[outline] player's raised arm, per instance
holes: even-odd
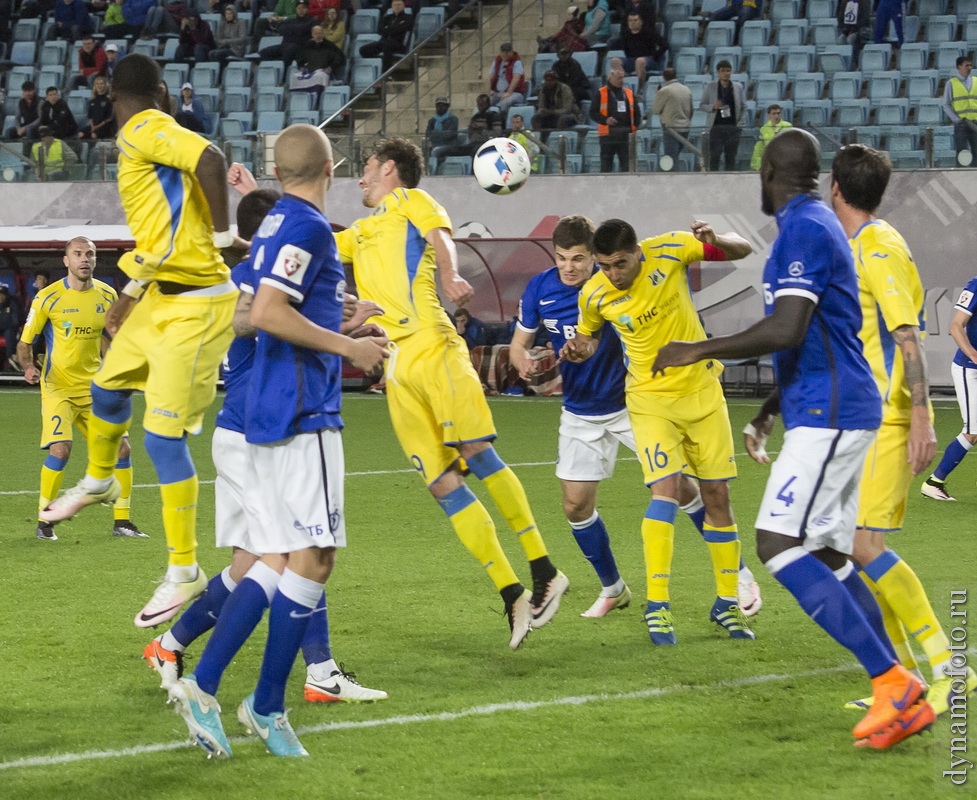
[[[459,275],[457,263],[457,251],[449,230],[445,228],[434,228],[427,233],[425,240],[434,248],[438,270],[441,276],[442,287],[447,298],[460,307],[466,305],[475,295],[470,283]]]
[[[720,235],[715,232],[711,225],[701,220],[694,220],[691,226],[691,232],[699,241],[717,248],[722,251],[728,260],[738,260],[744,258],[753,252],[753,247],[746,239],[734,232],[730,232]]]

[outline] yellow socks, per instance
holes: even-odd
[[[717,596],[734,600],[737,596],[737,589],[741,550],[741,544],[738,538],[738,530],[736,525],[717,527],[705,522],[702,533],[709,549],[712,561],[716,584]]]
[[[128,426],[128,421],[121,423],[110,422],[92,414],[89,423],[88,439],[89,459],[86,472],[90,477],[100,480],[104,480],[110,477],[115,470],[118,460],[119,444]]]
[[[63,471],[67,461],[48,454],[42,466],[40,476],[40,494],[38,504],[39,510],[43,510],[50,502],[58,496],[63,480],[64,473]]]
[[[494,523],[484,506],[466,485],[462,485],[437,501],[447,515],[459,538],[468,550],[475,556],[486,571],[496,588],[500,590],[519,582],[498,540]]]
[[[193,474],[191,478],[173,483],[161,485],[162,509],[163,523],[169,555],[169,564],[176,566],[191,566],[195,564],[197,544],[195,533],[196,527],[196,511],[199,485],[197,476]]]
[[[647,579],[647,599],[652,602],[660,603],[669,602],[668,590],[674,540],[674,522],[678,508],[677,502],[669,499],[653,498],[646,511],[641,527]]]
[[[120,497],[114,502],[113,514],[115,520],[125,520],[130,519],[131,499],[133,480],[133,471],[131,465],[131,460],[128,458],[118,460],[114,473],[121,486],[121,492]]]

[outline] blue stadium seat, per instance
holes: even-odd
[[[417,15],[414,30],[414,41],[419,44],[431,36],[443,26],[445,22],[445,8],[438,6],[421,8]]]
[[[199,87],[194,84],[194,95],[200,99],[206,113],[213,113],[219,111],[220,95],[220,89],[213,87]]]
[[[593,50],[577,52],[573,54],[573,58],[579,63],[585,75],[589,77],[597,76],[598,58],[598,52]]]
[[[811,23],[811,43],[818,48],[822,48],[836,44],[838,39],[838,34],[837,23],[835,19],[813,19]]]
[[[354,36],[360,33],[374,33],[378,32],[381,15],[380,9],[374,8],[360,8],[352,17],[347,27],[348,35]]]
[[[956,74],[956,59],[960,56],[967,54],[966,49],[963,43],[940,43],[936,49],[936,53],[935,68],[943,75],[951,75]]]
[[[702,47],[685,47],[676,55],[673,61],[674,66],[679,76],[685,77],[702,73],[705,67],[706,49]]]
[[[506,127],[510,127],[512,117],[516,115],[521,115],[527,127],[530,126],[532,118],[536,111],[535,106],[528,104],[510,106],[507,114],[505,123]]]
[[[687,76],[682,82],[691,90],[693,101],[693,106],[697,107],[701,99],[705,85],[713,80],[712,76],[705,75]]]
[[[20,19],[14,23],[12,34],[12,41],[17,42],[37,42],[40,33],[41,23],[40,18],[26,18]]]
[[[284,62],[280,61],[266,61],[259,63],[255,76],[255,87],[258,89],[281,86],[284,78]]]
[[[769,13],[769,17],[776,27],[779,22],[796,19],[800,16],[801,0],[771,0]]]
[[[871,108],[870,101],[866,98],[858,98],[854,99],[843,99],[834,101],[836,116],[836,124],[840,127],[845,128],[865,126],[868,122]]]
[[[245,87],[250,85],[251,81],[251,66],[249,62],[235,61],[231,61],[225,67],[223,77],[221,83],[223,87]]]
[[[40,69],[37,80],[38,90],[38,95],[42,96],[49,86],[54,86],[61,90],[65,82],[65,68],[62,64],[57,66],[47,66]]]
[[[552,65],[557,59],[556,53],[541,53],[536,55],[533,61],[531,73],[532,82],[536,87],[542,83],[545,72],[550,69]]]
[[[710,54],[718,47],[728,47],[733,46],[735,35],[735,23],[732,21],[712,21],[707,24],[703,39],[703,45]]]
[[[805,73],[813,71],[816,55],[816,48],[812,45],[805,46],[794,46],[787,48],[784,60],[784,70],[790,77],[799,73]]]
[[[792,99],[797,103],[818,100],[822,97],[825,84],[825,75],[822,73],[808,72],[810,73],[797,73],[793,78],[793,82]]]
[[[259,90],[255,98],[255,104],[254,109],[259,115],[263,112],[277,112],[283,110],[284,102],[284,93],[283,89],[277,88],[266,87]]]
[[[977,15],[977,0],[956,0],[955,5],[955,12],[959,19],[963,20],[972,15]]]
[[[555,152],[560,152],[560,140],[566,141],[566,154],[576,154],[579,149],[579,134],[575,131],[562,130],[551,133],[547,141],[547,145]]]
[[[37,44],[32,41],[15,41],[12,45],[10,52],[9,60],[16,65],[34,65],[36,58]]]
[[[892,46],[888,44],[873,44],[864,45],[860,57],[860,68],[864,73],[869,74],[876,72],[885,71],[890,68],[892,52]]]
[[[909,113],[909,100],[906,98],[879,99],[876,104],[876,122],[880,125],[903,125],[907,122]]]
[[[290,115],[298,112],[314,111],[316,97],[312,92],[290,92],[288,100],[288,111]]]
[[[969,48],[977,46],[977,13],[967,17],[963,25],[962,38],[967,44]]]
[[[220,66],[218,62],[202,62],[196,64],[192,69],[190,75],[190,81],[193,85],[194,89],[216,87],[219,85],[219,74]]]
[[[687,21],[679,21],[672,23],[668,39],[670,47],[673,53],[677,52],[686,47],[693,47],[697,45],[699,28],[698,23]]]
[[[947,10],[947,0],[918,0],[917,5],[917,12],[920,17],[927,18],[938,15],[945,15]]]
[[[874,125],[872,126],[866,125],[858,128],[857,133],[857,140],[874,148],[878,148],[881,146],[882,132],[882,128]]]
[[[904,41],[912,43],[918,41],[921,24],[920,17],[916,16],[906,15],[903,21]]]
[[[942,106],[942,98],[931,97],[929,98],[924,98],[914,101],[916,122],[920,125],[939,126],[947,122]]]
[[[806,19],[785,19],[778,24],[777,29],[777,44],[781,47],[798,46],[806,44],[808,36],[809,24]]]
[[[745,23],[741,29],[740,36],[740,44],[746,52],[769,44],[770,36],[772,27],[769,20],[752,20]]]
[[[904,72],[912,70],[922,70],[927,69],[929,63],[930,53],[930,46],[927,42],[917,43],[906,42],[898,53],[898,68]]]
[[[852,57],[852,45],[832,45],[825,48],[820,54],[818,58],[818,64],[820,71],[824,72],[829,78],[838,72],[848,71],[851,67]]]
[[[833,111],[833,104],[831,100],[806,100],[801,104],[796,105],[794,125],[806,127],[812,125],[820,128],[830,125]]]
[[[329,117],[348,103],[351,95],[349,86],[329,86],[323,93],[320,98],[320,113],[323,120]]]
[[[320,118],[319,112],[310,109],[310,110],[293,111],[289,109],[287,117],[289,125],[294,124],[303,123],[315,126],[319,126]]]
[[[916,101],[927,98],[935,97],[941,74],[936,70],[917,70],[909,73],[906,78],[906,96],[912,100]]]
[[[743,63],[742,48],[737,46],[726,46],[722,47],[717,47],[712,53],[708,70],[709,74],[715,74],[716,70],[715,66],[719,61],[726,60],[732,65],[733,72],[736,73],[740,71],[741,64]]]
[[[868,80],[868,98],[874,102],[879,100],[898,97],[902,78],[901,73],[896,70],[879,73],[874,73]]]
[[[281,111],[264,111],[257,114],[255,126],[255,130],[259,132],[277,132],[282,130],[285,126],[285,113]]]
[[[352,71],[350,83],[351,87],[353,93],[358,93],[372,87],[378,80],[382,72],[382,59],[369,59],[359,58],[354,64]]]
[[[179,95],[180,89],[183,83],[187,82],[189,75],[189,65],[181,63],[169,63],[163,69],[162,74],[162,78],[166,83],[172,95]]]
[[[837,11],[836,0],[808,0],[806,14],[809,19],[835,18]]]
[[[769,45],[755,48],[747,54],[747,70],[751,78],[755,80],[768,74],[776,71],[777,63],[780,56],[780,52],[777,46]]]
[[[958,23],[956,15],[941,15],[931,17],[927,20],[925,34],[926,41],[933,45],[937,45],[946,42],[950,42],[957,41],[957,31]]]
[[[456,176],[471,175],[472,158],[468,156],[447,156],[444,160],[441,166],[440,174],[446,176],[451,175]]]
[[[131,53],[140,53],[148,56],[156,59],[158,51],[158,41],[155,39],[137,39],[130,50]]]
[[[754,83],[754,98],[759,105],[766,105],[775,102],[779,102],[785,99],[786,76],[783,74],[774,73],[758,79]]]
[[[48,66],[63,66],[66,60],[68,47],[68,43],[62,40],[57,40],[44,43],[40,50],[39,64],[41,67]],[[74,59],[75,63],[78,59]]]
[[[177,50],[179,46],[179,39],[175,38],[169,38],[163,44],[163,49],[161,54],[156,57],[166,61],[171,61],[175,59]]]
[[[225,132],[223,136],[230,137],[239,136],[250,131],[254,130],[254,117],[251,111],[246,111],[242,112],[225,112],[222,119],[222,127]],[[237,134],[229,131],[237,131]]]
[[[693,12],[693,4],[692,0],[667,0],[664,6],[663,15],[666,24],[670,25],[677,22],[684,22],[689,20]]]
[[[223,102],[222,112],[245,112],[251,110],[252,92],[248,87],[228,86],[223,89],[222,104]]]

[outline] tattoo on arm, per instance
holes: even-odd
[[[903,359],[906,384],[909,389],[913,406],[926,406],[928,402],[928,384],[925,355],[917,326],[903,325],[894,330],[892,334],[894,340],[900,349]]]

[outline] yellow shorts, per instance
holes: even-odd
[[[736,477],[735,451],[726,403],[719,380],[715,380],[708,386],[689,395],[670,397],[644,392],[627,392],[626,400],[646,486],[676,473],[684,472],[701,480],[726,480]]]
[[[40,449],[49,449],[52,444],[73,441],[72,426],[78,429],[83,437],[87,438],[88,424],[91,412],[92,400],[89,392],[79,396],[56,390],[45,390],[42,394],[41,410],[42,416],[42,431],[40,443]]]
[[[468,442],[494,440],[497,435],[480,380],[472,365],[468,349],[463,340],[453,332],[438,329],[420,330],[395,347],[386,365],[386,393],[393,427],[404,452],[429,486],[439,478],[460,458],[454,445]]]
[[[204,415],[215,395],[219,367],[233,338],[230,326],[237,298],[236,290],[210,296],[163,295],[153,283],[136,305],[114,339],[94,382],[106,390],[141,390],[145,392],[146,410],[143,423],[145,430],[161,436],[176,438],[200,432]]]
[[[909,424],[883,422],[874,444],[867,453],[860,484],[860,494],[857,527],[881,531],[896,531],[902,528],[912,476],[911,468],[908,462]]]

